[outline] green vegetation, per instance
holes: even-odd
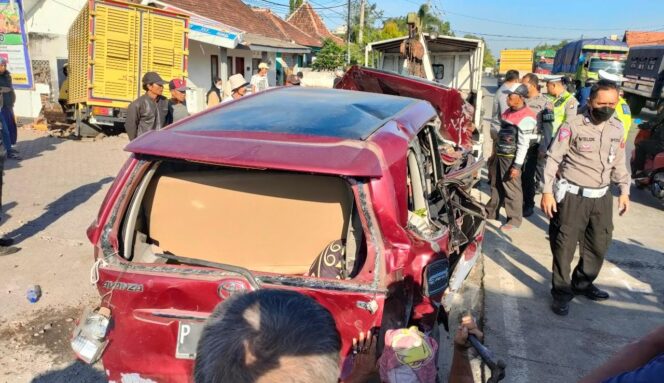
[[[345,53],[344,48],[338,45],[332,39],[324,39],[323,45],[316,58],[312,66],[314,70],[334,70],[343,67],[345,63]]]

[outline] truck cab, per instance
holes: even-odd
[[[659,45],[655,46],[642,46],[631,48],[623,73],[625,80],[623,83],[623,89],[625,93],[625,98],[634,114],[638,114],[644,106],[653,109],[660,111],[664,109],[664,45]]]

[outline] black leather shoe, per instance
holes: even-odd
[[[530,208],[524,208],[523,211],[523,217],[529,217],[533,215],[534,213],[534,208],[532,207],[528,207]]]
[[[601,290],[592,284],[590,287],[584,290],[574,290],[574,293],[578,295],[583,295],[590,299],[594,301],[598,301],[605,300],[609,298],[608,292]]]
[[[561,316],[567,316],[569,312],[569,303],[565,301],[554,299],[551,308],[554,313]]]
[[[14,244],[14,240],[11,238],[0,238],[0,246],[2,247],[6,247],[11,246]]]

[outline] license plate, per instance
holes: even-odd
[[[176,358],[181,359],[195,359],[196,353],[197,345],[202,333],[205,323],[206,322],[179,322],[178,334],[176,348]]]

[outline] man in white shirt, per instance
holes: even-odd
[[[267,75],[269,67],[266,63],[260,63],[258,67],[259,70],[258,73],[252,76],[250,84],[252,89],[252,93],[255,93],[269,89],[269,85]]]

